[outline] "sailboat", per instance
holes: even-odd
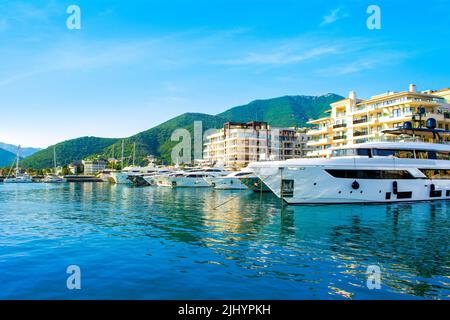
[[[20,144],[18,147],[15,164],[16,163],[15,173],[15,177],[10,177],[10,176],[12,172],[12,166],[8,176],[4,179],[3,183],[32,183],[33,181],[31,177],[26,173],[22,174],[20,171],[19,165],[20,157]]]
[[[122,139],[121,156],[121,172],[112,172],[111,175],[112,181],[117,184],[132,184],[132,180],[128,179],[129,176],[128,167],[124,167],[124,142]],[[134,161],[134,150],[133,152],[133,163]],[[133,149],[135,150],[135,143]]]
[[[61,177],[56,174],[57,167],[56,156],[56,147],[53,148],[54,167],[54,172],[52,173],[47,174],[43,180],[44,183],[61,183],[66,182],[66,179],[65,179]]]

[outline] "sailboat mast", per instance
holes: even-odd
[[[20,152],[20,148],[21,148],[19,144],[17,152],[16,167],[16,177],[19,173],[19,166]]]
[[[57,168],[56,170],[57,165],[56,160],[56,148],[55,146],[53,150],[54,162],[54,172],[56,175],[56,172]]]
[[[124,141],[122,140],[121,156],[121,169],[123,169],[124,153]]]
[[[134,167],[135,163],[135,154],[136,148],[136,144],[134,141],[133,148],[133,159],[132,164]]]

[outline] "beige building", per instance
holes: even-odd
[[[108,163],[104,160],[100,159],[96,160],[84,160],[82,161],[84,168],[84,174],[88,175],[91,174],[95,174],[105,169],[107,164]]]
[[[308,144],[312,149],[308,154],[309,157],[328,157],[331,153],[330,148],[344,145],[361,143],[382,138],[382,130],[403,126],[405,121],[411,121],[414,127],[425,126],[426,119],[433,118],[437,120],[437,127],[448,130],[450,125],[450,111],[449,107],[450,95],[450,89],[432,91],[416,92],[416,85],[410,85],[409,90],[402,92],[389,92],[374,96],[367,100],[358,99],[355,92],[351,91],[348,98],[332,103],[327,117],[308,122],[315,127],[306,133],[311,139]],[[419,115],[419,108],[423,108],[424,114]]]
[[[254,121],[246,123],[228,122],[224,124],[224,127],[213,134],[207,136],[204,151],[204,158],[207,162],[227,166],[246,167],[250,162],[266,160],[283,160],[298,157],[305,156],[308,149],[306,144],[308,137],[305,129],[285,128],[270,128],[266,122],[259,122]]]

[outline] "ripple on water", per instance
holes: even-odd
[[[138,188],[98,183],[51,185],[40,184],[22,185],[0,185],[0,298],[53,298],[198,299],[383,299],[414,298],[449,299],[449,202],[382,205],[305,206],[285,207],[271,194],[260,195],[249,192],[219,191],[202,189]],[[82,290],[77,292],[65,290],[66,266],[77,263],[82,269]],[[381,290],[368,290],[366,269],[372,264],[381,268]]]

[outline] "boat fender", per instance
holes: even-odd
[[[393,194],[397,195],[398,191],[398,183],[399,182],[395,181],[393,183]]]
[[[351,184],[353,185],[351,185],[353,189],[358,190],[360,186],[360,185],[356,180]]]

